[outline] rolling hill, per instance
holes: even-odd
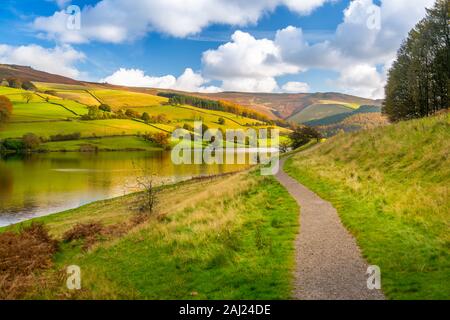
[[[450,199],[449,194],[450,172],[450,113],[426,118],[402,122],[361,132],[338,135],[329,139],[317,148],[294,156],[287,164],[287,170],[289,174],[323,198],[331,202],[338,211],[345,225],[355,237],[369,263],[381,267],[384,293],[391,299],[447,299],[450,295],[450,287],[448,283],[450,271],[449,231],[450,225]]]
[[[355,109],[362,105],[368,105],[381,106],[382,101],[367,99],[339,93],[306,93],[294,94],[260,93],[222,92],[220,93],[190,93],[191,95],[214,100],[222,100],[232,102],[247,107],[264,114],[273,119],[287,119],[297,114],[312,105],[337,105],[346,107],[351,109]],[[36,82],[77,85],[81,86],[80,88],[94,86],[99,89],[108,90],[122,90],[139,93],[150,94],[155,96],[160,92],[167,92],[184,93],[179,91],[173,90],[142,88],[134,88],[105,84],[78,81],[64,77],[44,72],[35,70],[29,67],[16,66],[12,65],[0,65],[0,79],[16,78]],[[64,86],[58,88],[63,91]]]

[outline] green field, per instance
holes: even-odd
[[[303,110],[288,118],[289,121],[293,121],[297,123],[304,123],[309,121],[316,120],[340,114],[351,113],[353,109],[341,104],[314,104],[309,106]]]
[[[74,299],[276,299],[291,299],[294,264],[294,241],[298,228],[298,208],[295,202],[283,188],[271,177],[261,177],[253,173],[243,173],[224,178],[191,182],[165,187],[159,196],[160,202],[157,211],[164,218],[150,220],[118,238],[101,240],[95,247],[87,251],[81,250],[83,241],[72,244],[62,244],[55,258],[55,267],[46,273],[48,281],[46,286],[37,285],[27,293],[26,298],[43,298],[56,299],[62,294]],[[58,238],[77,223],[97,221],[110,226],[128,221],[133,214],[130,208],[136,200],[136,194],[99,202],[62,213],[36,219],[46,224],[52,235]],[[79,265],[83,271],[83,290],[76,292],[68,292],[63,281],[59,280],[59,270],[71,264]]]
[[[381,267],[383,291],[390,299],[448,299],[450,295],[450,196],[450,114],[411,121],[357,133],[335,136],[316,149],[302,153],[288,161],[286,168],[290,175],[316,192],[323,198],[332,202],[337,209],[343,222],[355,237],[369,263]]]
[[[82,137],[134,135],[160,131],[157,129],[144,123],[131,120],[124,120],[112,119],[110,120],[104,120],[82,121],[77,120],[69,121],[63,121],[43,123],[8,123],[0,132],[0,139],[7,138],[20,138],[25,134],[30,132],[42,137],[48,138],[52,135],[61,134],[70,134],[80,132]]]
[[[225,112],[202,109],[190,106],[175,106],[167,105],[168,99],[148,94],[131,92],[123,90],[102,89],[98,86],[67,85],[44,83],[34,83],[40,91],[32,94],[33,98],[28,104],[23,96],[26,90],[0,87],[0,95],[6,95],[13,103],[14,107],[10,121],[0,128],[0,139],[12,138],[17,139],[28,133],[32,133],[47,140],[54,135],[80,133],[82,138],[140,135],[140,134],[160,132],[170,133],[186,124],[193,126],[195,121],[201,121],[211,129],[245,129],[255,124],[257,128],[265,128],[269,126],[263,122]],[[80,120],[81,116],[87,114],[89,106],[101,105],[100,103],[108,104],[115,110],[132,109],[140,115],[146,112],[151,116],[165,115],[167,122],[163,123],[146,123],[139,119]],[[53,151],[60,150],[76,151],[85,141],[73,141],[49,144],[45,143],[40,149]],[[124,145],[125,139],[112,140],[106,145],[100,145],[99,150],[110,150],[147,149],[141,145],[136,146],[133,142],[128,148]],[[224,118],[225,124],[219,124],[219,118]],[[281,132],[288,133],[287,129],[279,128]],[[119,146],[114,147],[116,141]]]
[[[101,102],[110,105],[114,110],[134,107],[157,106],[169,100],[165,98],[152,95],[119,90],[104,90],[97,89],[93,90],[90,90]]]
[[[46,143],[39,149],[52,152],[59,151],[79,151],[84,147],[88,146],[97,148],[98,151],[128,150],[145,151],[159,150],[160,149],[157,145],[139,137],[133,136],[126,136],[122,137],[119,136],[115,137],[95,138],[65,141],[51,142]]]

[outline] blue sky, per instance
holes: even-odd
[[[424,14],[424,8],[431,4],[433,0],[415,0],[420,4],[406,16],[399,11],[410,3],[405,0],[374,1],[370,0],[245,0],[210,0],[209,5],[203,0],[191,0],[190,10],[183,9],[183,1],[172,0],[169,5],[161,0],[138,0],[134,1],[114,0],[2,0],[0,11],[0,29],[10,31],[1,33],[0,40],[0,63],[27,64],[42,70],[93,81],[105,80],[112,83],[142,86],[171,87],[178,89],[201,91],[235,90],[240,91],[295,92],[337,91],[375,98],[381,98],[387,70],[399,45],[409,30]],[[62,12],[71,4],[81,7],[81,30],[68,32],[63,25],[65,21],[57,13]],[[371,19],[381,25],[374,29],[366,27]]]

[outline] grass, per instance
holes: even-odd
[[[118,90],[96,89],[89,91],[93,94],[101,101],[106,104],[110,105],[114,109],[118,109],[135,107],[154,106],[159,105],[164,102],[168,102],[168,99],[161,97],[148,94],[126,91]]]
[[[342,105],[348,108],[350,108],[356,110],[362,105],[358,103],[348,102],[346,102],[334,100],[322,100],[318,102],[321,104]]]
[[[288,161],[286,167],[289,174],[316,192],[322,197],[332,202],[337,209],[345,225],[355,236],[367,261],[381,267],[383,290],[390,299],[447,299],[450,295],[450,201],[449,193],[450,179],[450,114],[435,117],[411,121],[358,133],[340,135],[329,140],[319,148],[299,154]]]
[[[300,123],[304,123],[310,121],[324,118],[332,116],[339,114],[348,113],[352,112],[352,109],[340,104],[314,104],[309,106],[303,110],[290,117],[288,120],[293,121]]]
[[[135,135],[139,133],[152,132],[158,132],[159,130],[143,123],[131,120],[109,119],[111,120],[78,121],[79,120],[67,121],[62,121],[42,123],[37,124],[33,123],[7,123],[1,131],[0,129],[0,138],[20,138],[25,134],[31,132],[41,137],[47,137],[58,134],[69,134],[79,132],[81,133],[82,137],[105,136]]]
[[[133,136],[118,136],[116,137],[110,137],[91,139],[77,140],[54,142],[49,142],[42,145],[39,149],[53,152],[58,151],[66,151],[70,152],[79,151],[83,147],[87,145],[97,148],[98,151],[136,150],[143,151],[162,150],[157,145],[139,137]]]
[[[295,202],[281,186],[271,177],[261,177],[254,173],[241,173],[226,177],[197,181],[192,181],[166,187],[160,193],[158,211],[162,218],[152,219],[145,224],[132,230],[124,237],[110,241],[103,241],[87,252],[81,250],[81,243],[74,245],[63,245],[60,252],[56,255],[54,271],[49,271],[49,276],[57,276],[57,271],[68,265],[75,264],[81,266],[83,290],[69,298],[79,299],[242,299],[287,299],[291,298],[294,263],[294,241],[298,228],[298,208]],[[130,208],[136,200],[136,194],[96,203],[62,213],[36,219],[46,224],[52,235],[59,238],[77,223],[100,221],[106,225],[123,222],[133,214]],[[53,299],[68,294],[62,282],[60,287],[47,289],[38,288],[28,294],[27,298],[46,298]]]
[[[29,103],[15,103],[13,113],[11,119],[11,123],[18,122],[47,121],[61,120],[65,120],[68,118],[74,118],[75,115],[62,107],[44,102],[31,102]]]

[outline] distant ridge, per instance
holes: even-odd
[[[24,66],[14,65],[0,64],[0,80],[4,79],[15,78],[24,81],[46,82],[55,83],[74,85],[82,85],[82,82],[74,80],[70,78],[41,71],[36,70],[30,67]]]
[[[309,107],[317,105],[336,105],[338,108],[347,107],[351,105],[363,106],[361,105],[381,106],[382,100],[373,100],[335,92],[321,93],[300,93],[296,94],[282,93],[256,93],[234,92],[208,93],[196,93],[165,89],[147,88],[129,87],[112,85],[105,83],[94,83],[76,80],[66,77],[36,70],[30,67],[15,65],[0,64],[0,79],[16,78],[25,81],[43,82],[70,85],[83,85],[89,87],[93,86],[106,88],[126,90],[135,92],[148,93],[154,95],[160,92],[174,92],[191,95],[214,100],[222,100],[232,102],[249,108],[266,115],[272,119],[287,119],[292,118],[295,122],[295,117],[293,117]],[[350,107],[349,112],[354,111]]]

